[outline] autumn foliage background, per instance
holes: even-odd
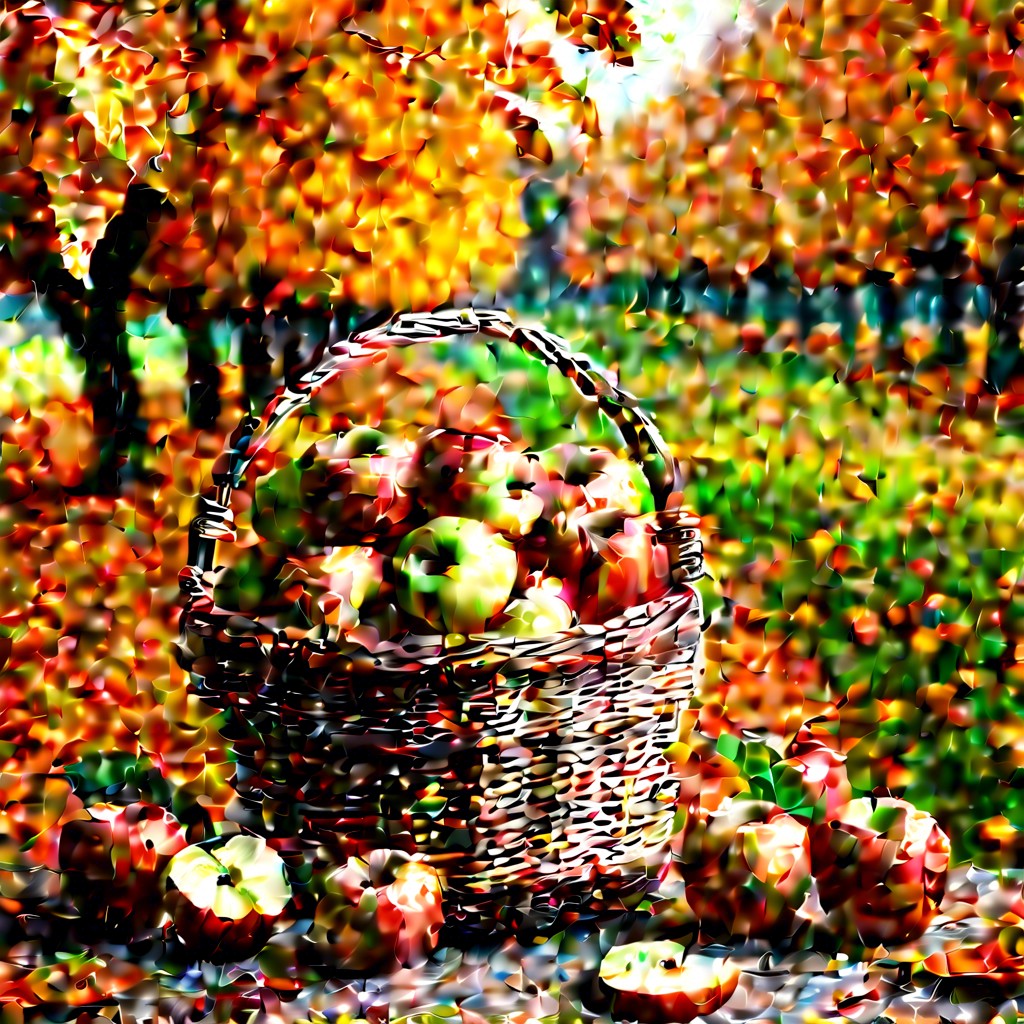
[[[1021,102],[1024,7],[992,0],[811,0],[753,8],[670,93],[615,119],[564,72],[554,42],[592,51],[591,60],[627,66],[644,42],[627,5],[579,0],[507,9],[491,2],[6,3],[0,27],[0,276],[4,342],[0,357],[0,659],[2,679],[0,843],[8,898],[59,815],[39,778],[52,772],[84,778],[87,801],[129,785],[172,807],[198,839],[231,801],[232,756],[211,713],[187,695],[172,653],[189,520],[234,423],[312,359],[332,325],[342,332],[382,312],[469,303],[507,305],[597,356],[652,408],[687,471],[686,505],[701,516],[707,547],[708,678],[677,756],[681,772],[708,802],[749,791],[796,809],[807,798],[790,771],[811,739],[844,760],[852,793],[901,795],[934,814],[952,839],[956,862],[1024,868],[1022,517],[1024,107]]]

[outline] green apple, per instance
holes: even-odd
[[[190,846],[173,856],[167,876],[174,887],[169,894],[176,933],[197,957],[214,963],[242,959],[259,951],[270,936],[274,922],[281,914],[293,896],[281,857],[260,836],[237,835],[210,849],[197,845]]]
[[[547,478],[536,456],[512,448],[507,440],[472,434],[433,429],[422,434],[418,441],[419,497],[433,516],[456,515],[477,519],[509,537],[518,538],[526,534],[544,511],[544,503],[541,497],[532,493],[534,486]]]
[[[375,428],[368,426],[356,426],[341,435],[334,451],[335,456],[342,458],[352,458],[362,456],[391,455],[395,446],[395,439]]]
[[[544,499],[533,491],[544,478],[544,472],[536,456],[506,449],[495,443],[489,450],[472,453],[465,466],[469,491],[464,500],[465,512],[512,538],[520,538],[529,533],[544,511]]]
[[[498,631],[505,636],[532,637],[543,637],[566,631],[573,626],[573,611],[559,594],[561,583],[557,580],[546,580],[539,586],[527,588],[522,598],[513,599],[505,609],[506,621],[501,624]]]
[[[397,596],[402,609],[444,632],[464,635],[485,630],[490,622],[506,605],[517,577],[518,561],[513,546],[488,526],[476,520],[444,515],[407,534],[394,557]]]

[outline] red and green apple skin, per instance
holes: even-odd
[[[124,806],[100,803],[89,806],[77,819],[66,822],[61,830],[57,854],[63,889],[79,913],[79,926],[88,934],[96,928],[122,939],[134,938],[136,933],[156,925],[160,919],[164,877],[173,857],[188,845],[185,831],[175,817],[163,807],[140,802]]]
[[[602,961],[599,972],[600,985],[611,1001],[612,1014],[616,1019],[640,1021],[644,1024],[680,1024],[713,1013],[726,1003],[736,989],[741,971],[729,960],[698,955],[687,955],[685,947],[673,941],[648,941],[613,947]]]
[[[397,851],[378,850],[363,857],[353,857],[323,879],[321,896],[316,908],[312,936],[315,943],[329,954],[336,966],[346,971],[371,973],[384,972],[421,965],[437,947],[444,920],[441,882],[437,871],[428,865]]]
[[[809,831],[806,824],[767,801],[733,801],[726,807],[703,817],[691,831],[682,846],[686,902],[700,923],[702,936],[722,941],[734,937],[754,937],[781,940],[795,933],[801,924],[800,912],[809,896],[812,880]]]
[[[671,585],[671,569],[668,548],[659,543],[654,525],[649,519],[632,518],[617,510],[589,513],[578,521],[583,548],[591,552],[590,566],[581,579],[577,610],[583,622],[601,622],[629,608],[665,596]]]
[[[451,515],[477,519],[510,539],[518,539],[529,533],[544,511],[544,500],[534,491],[548,479],[537,457],[510,447],[508,442],[490,437],[442,430],[431,430],[419,440],[419,499],[431,517]]]
[[[865,946],[897,945],[919,939],[936,913],[944,894],[950,858],[950,841],[931,815],[900,799],[863,797],[847,802],[830,821],[814,826],[811,832],[811,853],[819,900],[825,912],[835,912],[838,923],[855,933]]]

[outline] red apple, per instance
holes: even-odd
[[[260,536],[291,551],[308,541],[320,545],[350,545],[402,534],[414,509],[415,463],[411,448],[401,441],[391,439],[374,450],[373,444],[351,443],[348,435],[321,440],[293,462],[274,468],[268,467],[256,486],[254,524]]]
[[[519,566],[517,590],[523,591],[539,584],[544,579],[556,579],[562,582],[560,596],[575,610],[581,579],[589,558],[593,557],[586,538],[577,530],[570,528],[565,513],[558,513],[553,520],[541,519],[534,526],[531,532],[515,543]]]
[[[855,798],[839,810],[834,819],[811,829],[811,852],[820,903],[826,912],[837,911],[842,922],[855,931],[865,945],[871,947],[889,943],[901,944],[920,937],[935,914],[944,894],[950,855],[950,842],[933,817],[899,798]]]
[[[489,458],[502,450],[500,442],[490,437],[439,428],[430,428],[422,432],[416,443],[416,471],[419,499],[426,507],[431,517],[463,514],[466,501],[478,491],[486,488],[485,474]]]
[[[537,457],[510,447],[510,441],[476,434],[465,434],[441,430],[431,430],[419,441],[419,496],[432,516],[461,516],[476,519],[510,538],[518,538],[528,533],[544,511],[544,500],[533,491],[547,479]]]
[[[328,627],[331,638],[337,641],[361,622],[361,609],[372,607],[382,589],[384,573],[384,555],[370,546],[348,545],[328,548],[324,556],[308,560],[303,568],[287,567],[289,577],[282,585],[297,584],[313,608],[306,616],[309,621],[322,622]]]
[[[551,521],[561,514],[565,516],[569,529],[575,530],[578,518],[593,509],[587,500],[587,495],[582,485],[590,478],[587,474],[573,473],[572,466],[579,458],[579,447],[573,444],[563,444],[554,446],[539,453],[540,465],[544,472],[543,478],[537,482],[534,491],[543,501],[542,519]]]
[[[241,960],[258,953],[266,943],[292,895],[282,859],[260,836],[237,835],[207,846],[193,845],[179,852],[172,860],[168,872],[169,889],[168,900],[177,934],[195,958],[215,963]]]
[[[715,938],[742,936],[784,938],[794,933],[798,923],[798,913],[805,902],[811,887],[810,843],[806,825],[775,806],[762,801],[735,801],[725,808],[702,817],[685,837],[680,849],[687,904],[700,922],[702,933]]]
[[[148,803],[135,803],[128,806],[95,803],[79,818],[66,822],[60,830],[58,858],[63,890],[73,903],[79,915],[79,926],[87,933],[98,927],[111,936],[128,940],[139,930],[155,926],[160,916],[163,876],[175,854],[188,844],[184,831],[175,817],[163,808]]]
[[[978,983],[985,987],[1018,991],[1024,974],[1024,957],[1001,935],[977,945],[961,945],[927,954],[922,963],[923,968],[933,976],[951,979],[960,986],[969,990]]]
[[[414,506],[411,492],[414,488],[415,472],[412,456],[406,453],[395,455],[373,455],[352,457],[339,464],[329,479],[327,497],[330,504],[323,507],[322,514],[328,517],[326,539],[328,543],[358,542],[373,536],[396,536],[406,527]]]
[[[687,955],[685,947],[672,941],[635,942],[612,948],[602,962],[599,973],[600,984],[611,999],[613,1017],[619,1019],[634,1020],[650,1024],[681,1024],[716,1012],[735,992],[741,972],[730,960],[698,955]]]
[[[398,851],[373,851],[365,859],[353,857],[323,880],[323,892],[316,908],[313,938],[317,944],[329,950],[338,967],[350,971],[371,973],[418,965],[437,947],[439,934],[444,921],[440,878],[433,868]]]
[[[631,607],[664,595],[671,585],[670,555],[666,546],[659,543],[654,525],[649,519],[632,518],[616,510],[589,513],[578,521],[584,546],[595,553],[596,557],[581,581],[578,611],[583,622],[601,622]]]

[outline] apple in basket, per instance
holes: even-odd
[[[827,912],[837,911],[841,922],[855,931],[866,946],[908,942],[920,937],[933,917],[944,894],[950,855],[950,842],[933,817],[901,799],[864,797],[852,800],[838,810],[834,819],[811,828],[811,854],[821,907]]]
[[[537,456],[509,448],[507,440],[434,428],[423,432],[418,444],[419,486],[418,497],[432,516],[457,515],[479,520],[507,537],[520,538],[528,533],[544,511],[544,501],[534,490],[547,479]]]
[[[581,581],[578,608],[582,621],[599,622],[627,608],[664,595],[671,585],[671,569],[668,549],[658,541],[654,524],[648,520],[632,517],[619,509],[594,511],[578,519],[579,531],[585,547],[595,554]]]
[[[645,941],[613,947],[603,959],[598,973],[602,990],[610,999],[614,1018],[640,1021],[646,1024],[666,1024],[689,1021],[715,1012],[731,997],[737,986],[741,971],[729,959],[687,954],[684,946],[672,941]]]
[[[513,546],[487,525],[471,519],[446,516],[437,518],[414,530],[402,540],[394,559],[397,597],[403,610],[444,633],[464,635],[483,631],[507,603],[518,575],[518,561]]]
[[[593,554],[576,528],[570,525],[567,513],[559,512],[551,518],[542,517],[527,535],[517,541],[516,546],[519,563],[518,587],[523,590],[540,583],[543,579],[557,579],[562,581],[561,596],[574,607],[579,589],[579,583],[588,560]]]
[[[398,851],[378,850],[363,858],[352,857],[322,880],[322,893],[316,908],[312,938],[319,947],[328,949],[339,968],[354,972],[372,973],[420,965],[437,947],[443,921],[441,880],[433,868]]]
[[[358,541],[370,536],[394,536],[408,520],[414,505],[410,492],[412,488],[412,463],[409,457],[385,455],[355,457],[349,459],[334,479],[338,490],[331,490],[331,515],[326,538],[328,542]]]
[[[315,566],[318,575],[315,588],[315,598],[326,624],[339,633],[359,625],[361,609],[373,602],[380,591],[384,573],[384,556],[371,547],[351,545],[329,548]]]
[[[80,817],[66,822],[61,829],[58,847],[58,863],[63,891],[78,912],[78,928],[88,936],[97,928],[112,938],[131,940],[139,929],[156,926],[160,915],[163,876],[174,856],[187,846],[186,834],[177,819],[165,809],[148,803],[138,802],[125,806],[95,804],[86,809]]]
[[[528,535],[544,513],[544,499],[536,490],[546,477],[537,455],[507,450],[494,446],[477,477],[481,484],[471,492],[466,506],[467,514],[480,519],[507,536],[517,539]]]
[[[177,935],[196,959],[217,963],[241,960],[257,953],[266,943],[292,895],[283,860],[260,836],[236,835],[224,841],[190,846],[175,855],[168,870],[168,902]]]
[[[527,588],[522,597],[513,599],[504,610],[505,618],[497,630],[502,636],[529,637],[545,637],[568,630],[573,626],[573,611],[562,596],[563,582],[552,578],[540,580],[538,586]]]
[[[617,509],[631,516],[636,516],[654,511],[654,500],[648,483],[639,465],[632,460],[619,457],[606,448],[565,446],[568,450],[563,478],[567,483],[581,488],[583,500],[582,512]]]
[[[411,447],[372,428],[358,427],[340,436],[323,440],[314,446],[314,464],[303,476],[304,492],[316,495],[324,500],[317,514],[325,528],[324,541],[331,544],[357,543],[370,536],[394,536],[408,520],[414,505],[412,493],[415,487],[416,465]]]
[[[414,482],[415,463],[405,444],[368,428],[357,428],[340,437],[333,436],[314,445],[305,454],[261,478],[256,487],[253,525],[261,537],[292,550],[306,540],[325,545],[358,544],[371,537],[392,536],[403,529],[415,505],[410,492]]]

